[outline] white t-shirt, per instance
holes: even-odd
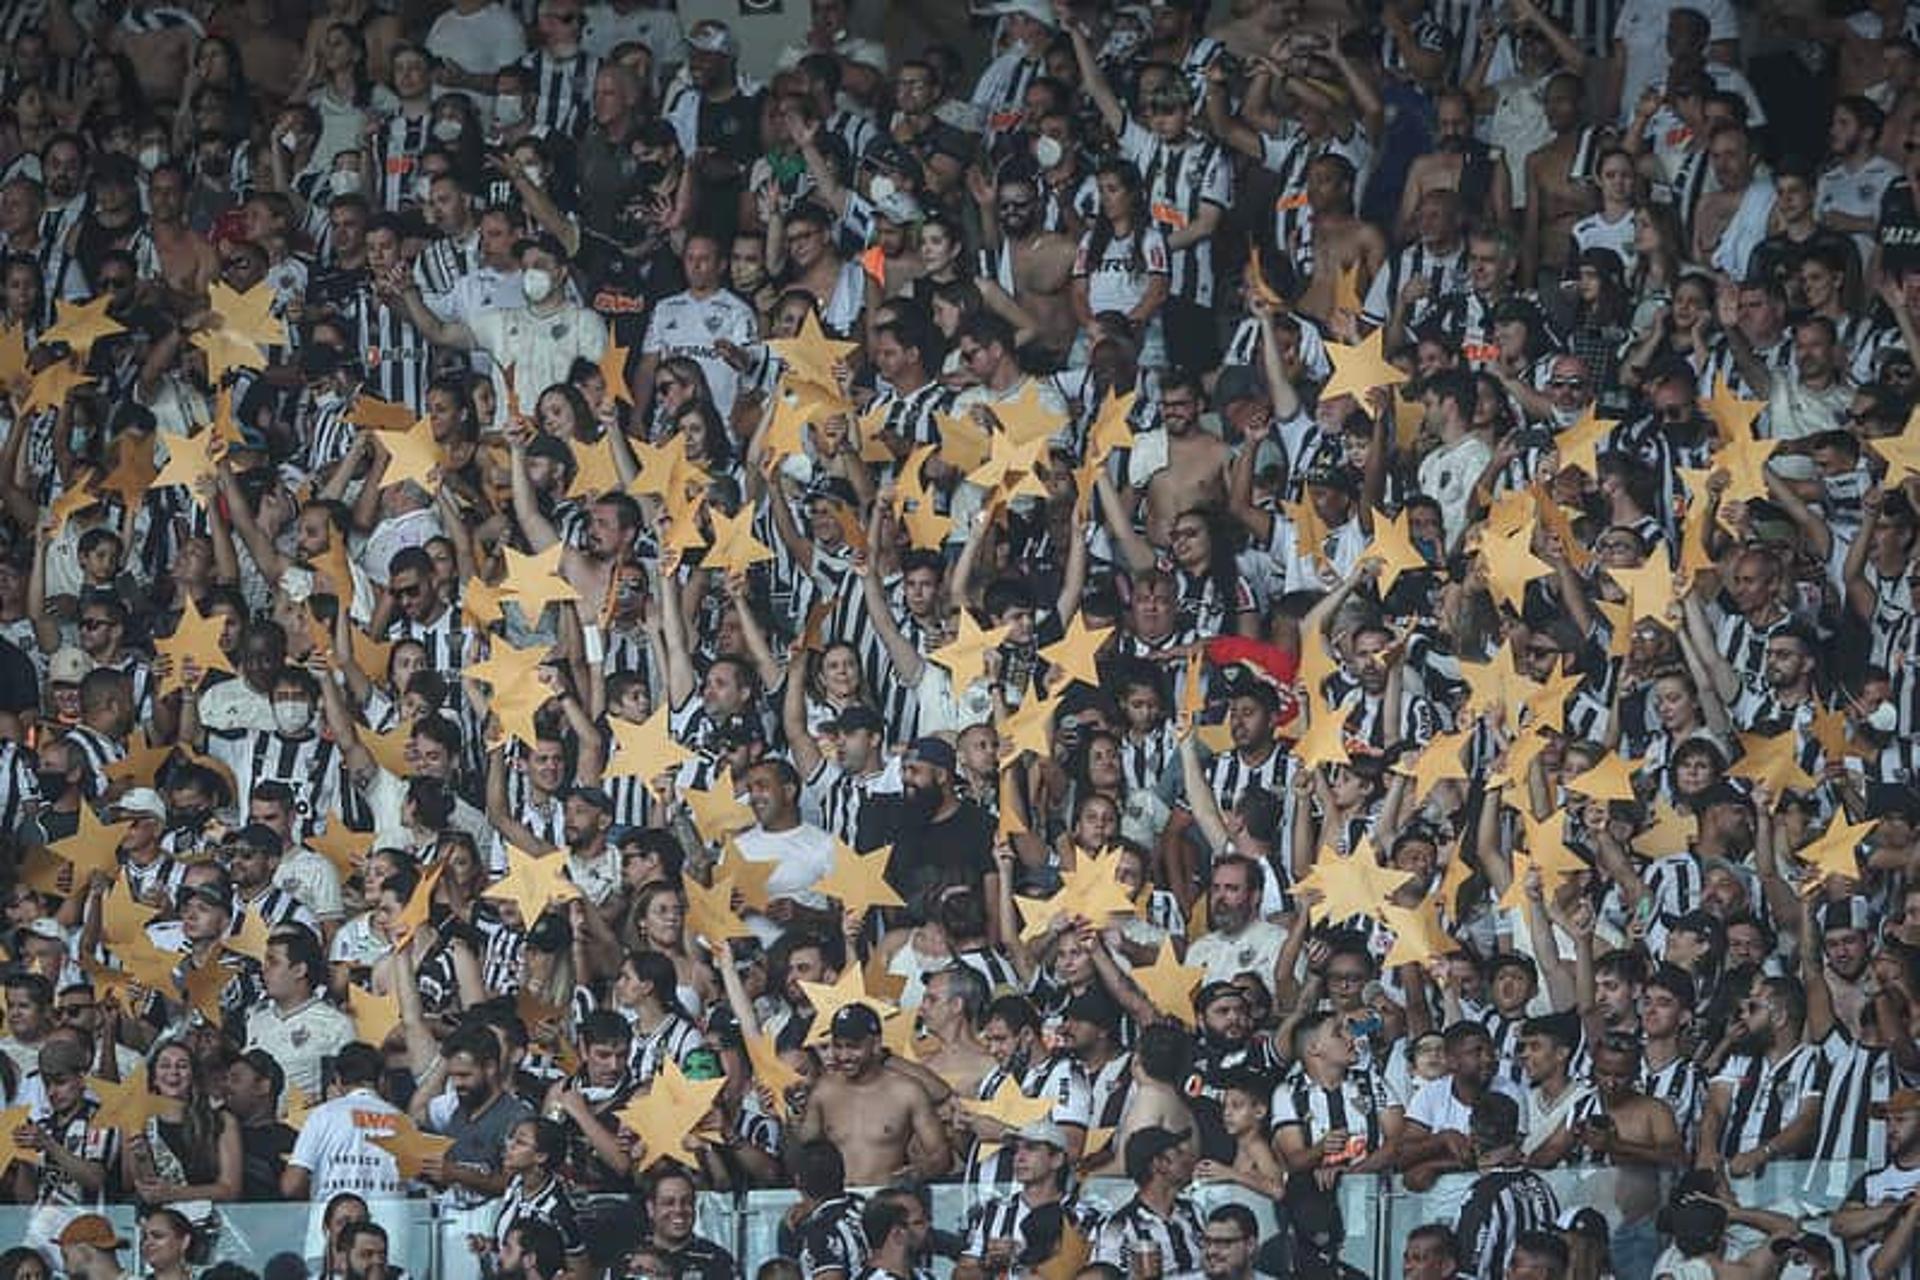
[[[659,301],[648,325],[642,347],[643,354],[666,357],[681,356],[696,360],[705,375],[715,407],[723,421],[729,419],[738,393],[739,372],[722,357],[715,343],[724,340],[742,347],[758,339],[758,320],[752,308],[731,291],[722,288],[703,299],[684,291]]]
[[[1095,258],[1092,232],[1082,237],[1073,268],[1074,278],[1086,278],[1089,310],[1096,315],[1106,311],[1131,312],[1145,296],[1153,276],[1169,276],[1169,257],[1164,237],[1156,227],[1149,224],[1136,228],[1129,236],[1113,236]]]
[[[1441,508],[1448,546],[1452,547],[1464,532],[1473,487],[1491,459],[1490,446],[1470,432],[1451,445],[1439,445],[1423,459],[1418,470],[1419,489],[1435,500]]]
[[[1460,1101],[1453,1092],[1451,1074],[1419,1085],[1406,1109],[1406,1120],[1421,1123],[1430,1133],[1457,1132],[1465,1134],[1470,1131],[1471,1105]],[[1523,1120],[1528,1115],[1529,1101],[1520,1088],[1503,1075],[1496,1074],[1490,1089],[1509,1095],[1519,1105]]]
[[[821,828],[804,823],[782,832],[768,832],[758,825],[736,836],[736,845],[741,855],[752,861],[777,863],[777,868],[768,879],[767,890],[770,897],[787,897],[809,908],[824,909],[829,902],[824,896],[808,890],[831,871],[835,860],[834,839]],[[769,945],[778,938],[783,928],[761,914],[751,911],[742,918],[764,944]]]
[[[1623,124],[1631,118],[1642,90],[1664,78],[1669,62],[1666,40],[1669,13],[1675,6],[1672,0],[1624,0],[1613,35],[1624,47],[1625,57],[1619,118]],[[1729,0],[1693,0],[1690,6],[1708,18],[1709,42],[1738,41],[1739,27]]]
[[[466,324],[480,347],[492,358],[498,413],[506,413],[507,395],[504,368],[512,365],[519,402],[529,409],[548,386],[566,382],[574,360],[581,359],[597,364],[606,349],[607,325],[597,313],[569,303],[544,314],[525,308],[484,311],[469,318]]]
[[[429,30],[425,48],[436,57],[456,63],[468,73],[490,74],[509,64],[520,61],[527,53],[524,28],[507,8],[497,3],[491,3],[467,15],[452,7],[440,14]]]

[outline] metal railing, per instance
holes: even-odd
[[[1391,1175],[1350,1175],[1336,1192],[1344,1230],[1341,1259],[1371,1276],[1398,1275],[1406,1238],[1416,1227],[1433,1221],[1453,1225],[1473,1179],[1463,1174],[1443,1178],[1427,1191],[1412,1192]],[[1564,1209],[1593,1206],[1611,1225],[1614,1271],[1619,1280],[1647,1280],[1664,1242],[1653,1224],[1672,1176],[1609,1168],[1568,1168],[1544,1172]],[[370,1201],[372,1215],[388,1230],[390,1262],[412,1276],[437,1280],[478,1280],[480,1269],[468,1237],[491,1236],[493,1209],[451,1209],[429,1199]],[[276,1255],[291,1254],[316,1271],[320,1253],[319,1203],[228,1203],[217,1207],[218,1226],[205,1262],[230,1261],[261,1274]],[[696,1231],[730,1248],[747,1276],[776,1254],[781,1220],[797,1198],[791,1190],[756,1190],[743,1193],[703,1192],[698,1199]],[[1858,1163],[1772,1164],[1760,1175],[1731,1184],[1740,1203],[1787,1214],[1817,1231],[1864,1170]],[[641,1221],[629,1198],[599,1197],[584,1200],[582,1214],[595,1255],[637,1240]],[[0,1237],[41,1248],[57,1261],[53,1240],[75,1209],[0,1207]],[[1281,1222],[1273,1203],[1230,1183],[1196,1185],[1193,1198],[1203,1212],[1225,1202],[1243,1203],[1254,1212],[1264,1238]],[[944,1230],[960,1231],[981,1197],[973,1187],[943,1183],[933,1188],[932,1223]],[[1080,1193],[1097,1206],[1116,1208],[1133,1193],[1123,1180],[1103,1179],[1085,1184]],[[127,1204],[105,1210],[131,1248],[121,1260],[137,1271],[135,1210]]]

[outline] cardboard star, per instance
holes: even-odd
[[[619,403],[636,406],[636,402],[632,394],[628,372],[632,353],[631,348],[621,345],[610,326],[607,343],[598,363],[598,367],[610,395]]]
[[[1588,407],[1578,420],[1555,436],[1554,445],[1560,464],[1564,467],[1575,467],[1591,478],[1598,476],[1597,457],[1600,447],[1606,443],[1619,422],[1597,417],[1597,403]]]
[[[74,480],[47,508],[47,515],[53,531],[56,535],[65,528],[72,518],[100,505],[101,499],[89,486],[97,478],[94,472],[87,470],[77,475]]]
[[[57,302],[56,307],[56,322],[40,334],[38,341],[44,346],[65,342],[83,361],[89,356],[94,345],[102,339],[126,332],[125,327],[107,315],[113,300],[109,294],[103,294],[87,302]]]
[[[477,628],[484,630],[504,622],[503,602],[510,597],[502,587],[489,584],[477,576],[466,580],[459,591],[462,616]]]
[[[92,377],[81,371],[72,359],[59,359],[48,365],[33,377],[21,407],[22,417],[30,417],[44,410],[62,408],[73,391],[93,381]]]
[[[129,822],[100,823],[89,804],[82,803],[78,811],[78,828],[75,835],[48,845],[50,852],[73,865],[76,890],[84,886],[88,878],[96,873],[117,877],[120,867],[118,852],[121,842],[134,823]]]
[[[1192,998],[1193,992],[1206,977],[1206,970],[1202,967],[1185,965],[1177,959],[1170,939],[1162,939],[1154,964],[1131,970],[1130,977],[1157,1010],[1190,1027],[1196,1024]]]
[[[1857,883],[1862,877],[1858,849],[1879,824],[1877,819],[1856,823],[1847,822],[1843,811],[1835,814],[1825,832],[1794,853],[1795,858],[1808,868],[1809,875],[1802,892],[1816,892],[1832,876]]]
[[[990,452],[989,433],[968,413],[949,414],[936,412],[932,415],[941,440],[937,450],[938,455],[947,465],[964,474],[976,470],[987,460]]]
[[[1674,603],[1673,574],[1664,555],[1655,555],[1639,566],[1631,568],[1608,566],[1605,572],[1627,595],[1633,621],[1649,619],[1663,626],[1672,627],[1669,612]]]
[[[767,464],[777,463],[789,457],[808,455],[808,431],[815,419],[827,416],[818,400],[802,396],[793,384],[784,383],[773,392],[761,445],[762,453]]]
[[[1808,734],[1819,746],[1824,763],[1834,763],[1845,759],[1851,752],[1845,713],[1821,707],[1816,710]]]
[[[381,769],[397,778],[405,779],[411,775],[414,766],[408,756],[408,747],[412,737],[412,726],[402,722],[392,729],[381,733],[365,730],[359,731],[359,739]]]
[[[742,1046],[747,1054],[755,1082],[765,1087],[771,1097],[771,1103],[778,1114],[785,1118],[794,1118],[786,1096],[789,1089],[806,1083],[805,1078],[786,1063],[779,1053],[773,1036],[764,1033],[754,1036],[741,1036]]]
[[[1335,707],[1309,692],[1306,707],[1306,727],[1293,748],[1293,753],[1302,763],[1312,767],[1349,763],[1351,758],[1345,746],[1345,729],[1349,712],[1344,708]]]
[[[1592,603],[1606,620],[1608,631],[1608,656],[1623,658],[1630,655],[1633,635],[1633,617],[1630,603],[1613,603],[1594,597]]]
[[[645,721],[637,723],[617,716],[610,717],[608,723],[615,739],[616,748],[604,768],[603,776],[607,778],[636,777],[651,779],[666,771],[677,769],[695,758],[693,753],[672,737],[669,725],[669,709],[663,705]]]
[[[968,1111],[1002,1125],[1009,1136],[1027,1125],[1048,1120],[1052,1113],[1053,1101],[1045,1097],[1032,1098],[1026,1095],[1013,1075],[1003,1075],[993,1093],[984,1099],[956,1097],[955,1101]],[[982,1140],[978,1154],[983,1160],[1002,1147],[1003,1142]]]
[[[930,661],[946,669],[950,674],[956,692],[962,691],[983,674],[986,653],[1005,642],[1009,628],[1004,627],[982,630],[974,619],[970,611],[962,608],[956,616],[957,631],[954,639],[927,655]]]
[[[857,965],[848,964],[833,984],[801,982],[802,993],[815,1012],[812,1026],[805,1043],[809,1045],[825,1044],[830,1038],[830,1028],[835,1014],[843,1007],[850,1005],[864,1005],[875,1012],[883,1023],[897,1012],[895,1007],[868,992],[863,974]]]
[[[29,369],[25,325],[0,324],[0,390],[12,390],[29,377]]]
[[[1027,378],[1014,398],[991,405],[992,413],[1006,434],[1021,445],[1039,444],[1044,448],[1045,442],[1067,430],[1070,424],[1067,414],[1048,405],[1042,398],[1040,379]]]
[[[510,547],[502,549],[507,565],[503,585],[509,597],[517,602],[530,621],[538,618],[549,604],[580,600],[578,592],[560,571],[565,545],[557,541],[546,550],[534,555],[526,555]]]
[[[755,825],[757,820],[751,809],[738,800],[736,785],[727,771],[722,769],[708,789],[682,788],[678,793],[686,805],[695,828],[702,839],[710,843],[719,843],[731,835]]]
[[[393,948],[397,950],[405,946],[417,930],[428,923],[433,894],[439,879],[444,872],[446,863],[440,862],[425,870],[411,895],[393,921],[390,929]]]
[[[1750,440],[1753,436],[1754,423],[1766,407],[1764,402],[1746,400],[1735,396],[1725,378],[1719,376],[1715,381],[1712,395],[1702,402],[1702,406],[1716,425],[1723,441]]]
[[[1772,736],[1749,733],[1738,735],[1742,756],[1729,770],[1730,775],[1765,784],[1774,796],[1776,806],[1785,799],[1788,791],[1812,790],[1817,781],[1805,771],[1798,759],[1799,741],[1797,733],[1789,731]]]
[[[205,962],[195,963],[190,959],[181,969],[182,985],[187,1005],[199,1013],[211,1024],[222,1020],[222,997],[237,971],[226,963],[223,957],[217,956]]]
[[[1367,393],[1377,387],[1400,385],[1408,380],[1409,376],[1387,361],[1384,354],[1384,328],[1370,334],[1358,344],[1325,343],[1325,348],[1334,370],[1320,395],[1320,401],[1329,402],[1351,394],[1364,404]]]
[[[688,936],[705,938],[710,945],[719,945],[733,938],[752,937],[752,932],[732,906],[734,883],[730,877],[716,873],[712,887],[702,885],[691,877],[684,878],[682,884],[687,903],[684,930]]]
[[[1535,522],[1530,518],[1522,528],[1510,534],[1496,534],[1489,530],[1481,542],[1481,554],[1487,569],[1489,585],[1496,597],[1518,610],[1524,610],[1526,587],[1530,582],[1554,573],[1553,567],[1532,554],[1531,546]]]
[[[1055,673],[1062,681],[1083,683],[1094,689],[1100,686],[1097,655],[1113,635],[1114,628],[1110,626],[1096,629],[1088,627],[1083,613],[1076,612],[1068,624],[1063,639],[1039,649],[1039,656],[1055,668]]]
[[[535,713],[553,696],[539,678],[539,670],[548,660],[549,652],[544,645],[519,650],[499,638],[490,643],[487,658],[468,667],[463,674],[468,678],[485,682],[491,690],[489,706],[510,736],[532,745],[537,735]]]
[[[1423,964],[1452,950],[1455,944],[1439,921],[1440,900],[1430,898],[1413,908],[1405,908],[1389,903],[1382,908],[1382,922],[1394,935],[1394,943],[1382,963],[1386,969]]]
[[[1591,866],[1577,855],[1565,842],[1565,815],[1555,810],[1546,820],[1537,820],[1523,810],[1520,815],[1527,835],[1527,851],[1534,865],[1541,873],[1549,889],[1567,878],[1592,870]]]
[[[647,1090],[615,1113],[621,1124],[639,1140],[641,1151],[635,1162],[636,1171],[643,1171],[662,1160],[671,1160],[696,1169],[697,1162],[685,1144],[703,1124],[726,1083],[725,1077],[696,1082],[687,1079],[671,1056],[665,1058]]]
[[[893,846],[882,846],[865,855],[860,854],[843,841],[835,839],[835,863],[829,872],[812,886],[812,890],[840,902],[843,910],[863,916],[874,907],[904,907],[904,902],[885,879],[893,853]]]
[[[1137,399],[1137,392],[1129,392],[1119,396],[1110,388],[1101,401],[1088,433],[1087,454],[1089,466],[1097,466],[1116,450],[1131,448],[1134,438],[1131,422],[1131,415]]]
[[[1051,897],[1044,899],[1016,898],[1026,923],[1022,935],[1023,940],[1030,940],[1045,933],[1051,922],[1063,915],[1088,921],[1103,928],[1117,915],[1137,915],[1138,905],[1118,876],[1120,858],[1116,849],[1108,849],[1097,855],[1082,851],[1076,858],[1074,867],[1062,872],[1060,889]]]
[[[1046,445],[1044,437],[1021,442],[1004,433],[996,433],[990,438],[988,460],[967,475],[969,482],[988,490],[994,490],[1003,484],[1015,486],[1028,482],[1038,483],[1033,471],[1044,461]],[[1041,485],[1041,497],[1046,495]]]
[[[1633,801],[1638,798],[1632,781],[1637,768],[1625,758],[1614,752],[1605,752],[1594,766],[1566,780],[1565,785],[1569,791],[1593,801]]]
[[[422,418],[406,431],[383,431],[374,433],[376,440],[387,449],[389,459],[379,481],[383,488],[410,482],[430,491],[434,488],[434,476],[444,463],[443,453],[434,436],[431,419]]]
[[[835,371],[859,350],[858,342],[833,340],[827,337],[815,313],[810,309],[803,318],[799,333],[794,339],[769,339],[765,346],[786,365],[788,377],[838,393],[839,381]]]
[[[1382,564],[1376,587],[1382,600],[1388,595],[1404,573],[1427,571],[1432,567],[1414,544],[1408,527],[1409,511],[1403,508],[1396,516],[1389,517],[1376,508],[1373,515],[1372,536],[1363,553],[1366,558],[1378,558]]]
[[[392,1133],[370,1135],[369,1140],[392,1155],[401,1176],[409,1180],[418,1178],[427,1160],[444,1159],[454,1142],[453,1138],[430,1134],[419,1129],[410,1118],[403,1114],[393,1116],[394,1129]]]
[[[222,940],[222,946],[226,949],[260,964],[265,964],[272,929],[257,910],[242,909],[240,929]]]
[[[225,451],[225,444],[217,431],[207,428],[191,436],[166,434],[167,459],[154,478],[153,487],[160,488],[176,485],[185,486],[196,502],[201,501],[200,482],[217,470],[219,460]]]
[[[1394,765],[1393,771],[1414,780],[1408,802],[1416,804],[1443,780],[1467,780],[1468,770],[1461,758],[1470,737],[1470,729],[1435,735],[1412,761],[1403,759]]]
[[[1068,1217],[1063,1216],[1061,1238],[1053,1253],[1045,1259],[1025,1266],[1038,1280],[1075,1280],[1084,1271],[1091,1256],[1091,1245],[1087,1238]],[[1086,1152],[1089,1157],[1098,1153],[1092,1142],[1094,1132],[1090,1132]],[[1104,1131],[1110,1143],[1114,1130],[1109,1128]]]
[[[1757,439],[1748,435],[1736,437],[1712,455],[1712,465],[1717,469],[1725,469],[1729,476],[1729,483],[1724,495],[1727,500],[1765,498],[1768,493],[1766,478],[1767,463],[1777,447],[1778,441]]]
[[[910,543],[916,549],[938,551],[945,546],[953,530],[953,520],[937,511],[932,497],[923,490],[901,514],[901,519],[908,532]]]
[[[221,615],[205,615],[189,596],[172,634],[155,640],[155,649],[173,659],[172,669],[161,683],[162,696],[174,690],[189,688],[183,675],[189,658],[204,671],[222,671],[233,676],[238,672],[219,646],[226,619]]]
[[[406,405],[389,401],[363,391],[354,401],[347,414],[347,422],[367,430],[390,434],[407,432],[417,424],[418,416]]]
[[[576,465],[575,474],[567,495],[573,498],[594,498],[623,488],[610,437],[604,437],[596,441],[573,441],[570,446]]]
[[[1015,752],[1031,752],[1042,758],[1050,758],[1052,754],[1052,736],[1055,716],[1063,700],[1063,695],[1057,694],[1048,698],[1028,697],[1002,726],[1003,743],[1011,745]]]
[[[102,900],[101,937],[111,950],[139,938],[147,938],[146,927],[159,913],[157,909],[146,905],[137,899],[125,877],[116,877]]]
[[[116,444],[114,451],[114,466],[95,486],[99,492],[116,496],[123,507],[133,508],[139,505],[158,474],[154,461],[155,443],[151,436],[140,437],[124,436]]]
[[[1575,569],[1585,574],[1590,568],[1594,559],[1576,532],[1567,510],[1554,500],[1546,486],[1537,482],[1529,490],[1534,499],[1534,512],[1541,526],[1558,539],[1562,552]]]
[[[774,861],[762,861],[746,857],[737,844],[729,840],[725,846],[723,858],[716,870],[716,875],[724,875],[732,881],[733,889],[748,909],[764,912],[772,899],[768,884],[780,865]]]
[[[379,995],[366,988],[350,985],[347,995],[347,1010],[355,1022],[356,1038],[376,1047],[381,1047],[402,1024],[397,997],[391,994]]]
[[[0,1111],[0,1173],[4,1173],[17,1161],[38,1167],[42,1161],[42,1156],[38,1151],[19,1145],[15,1138],[15,1132],[34,1123],[31,1106],[23,1105]]]
[[[482,898],[516,902],[529,927],[553,905],[580,899],[582,892],[567,876],[567,853],[557,852],[543,856],[532,855],[509,844],[506,848],[508,872],[481,893]]]
[[[1557,733],[1565,733],[1566,704],[1584,681],[1579,671],[1566,671],[1539,684],[1537,690],[1525,699],[1525,709],[1529,728],[1550,729]]]
[[[1461,676],[1469,686],[1468,714],[1476,714],[1498,709],[1511,721],[1517,721],[1532,686],[1516,669],[1511,642],[1503,642],[1487,663],[1460,663]]]
[[[144,1132],[148,1118],[176,1123],[184,1113],[184,1104],[179,1100],[163,1098],[150,1089],[146,1065],[143,1061],[131,1071],[124,1082],[113,1082],[97,1076],[89,1076],[86,1081],[87,1091],[100,1103],[89,1123],[92,1128],[117,1129],[122,1135],[130,1136]]]
[[[712,527],[712,542],[702,562],[703,567],[729,574],[747,572],[753,565],[775,559],[772,550],[753,535],[752,526],[755,510],[750,506],[742,506],[738,513],[730,517],[723,514],[716,508],[709,508],[709,517]]]
[[[1324,854],[1294,887],[1294,893],[1311,892],[1318,894],[1318,900],[1309,907],[1310,922],[1339,921],[1362,915],[1378,918],[1384,904],[1410,879],[1408,875],[1379,865],[1370,841],[1363,841],[1351,854],[1343,856]]]
[[[1635,835],[1630,842],[1635,851],[1650,859],[1682,853],[1691,848],[1698,833],[1698,820],[1695,815],[1681,812],[1668,804],[1660,803],[1654,806],[1651,824]]]
[[[237,291],[216,280],[209,287],[210,309],[219,316],[221,330],[236,339],[260,349],[258,367],[264,367],[267,347],[288,345],[288,334],[284,322],[272,313],[277,293],[272,285],[263,281],[244,291]]]
[[[1883,483],[1889,489],[1896,487],[1909,475],[1920,475],[1920,407],[1916,407],[1902,432],[1896,436],[1872,439],[1866,442],[1871,450],[1887,464],[1888,470]]]

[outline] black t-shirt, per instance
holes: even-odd
[[[265,1125],[242,1126],[240,1131],[243,1151],[243,1174],[241,1200],[251,1202],[277,1201],[282,1199],[279,1187],[280,1175],[298,1137],[291,1127],[278,1121]]]
[[[0,711],[16,714],[38,710],[40,703],[38,674],[31,660],[24,651],[10,641],[0,638]]]
[[[1748,278],[1782,282],[1797,273],[1801,264],[1815,252],[1841,254],[1844,260],[1859,266],[1858,251],[1851,236],[1820,228],[1804,240],[1794,240],[1784,234],[1769,236],[1757,245],[1749,261]]]
[[[992,853],[996,826],[987,813],[971,801],[962,801],[956,811],[943,822],[932,823],[909,814],[901,797],[875,796],[862,805],[856,842],[861,852],[891,843],[895,851],[886,876],[890,885],[909,903],[935,883],[980,885],[996,868]]]
[[[1920,263],[1920,208],[1916,208],[1914,189],[1910,180],[1904,174],[1884,192],[1881,203],[1878,228],[1882,247],[1882,271],[1890,278],[1895,278],[1910,265]]]

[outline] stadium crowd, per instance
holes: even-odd
[[[1392,1265],[1417,1280],[1889,1280],[1920,1277],[1920,384],[1920,15],[1901,0],[994,0],[965,7],[811,0],[804,37],[778,53],[742,49],[765,0],[726,22],[641,0],[5,0],[0,13],[0,1199],[24,1226],[0,1280],[254,1277],[223,1252],[243,1202],[308,1202],[308,1245],[263,1267],[267,1280],[395,1280],[395,1235],[425,1197],[454,1229],[438,1274],[544,1280],[1201,1280],[1342,1276],[1351,1179],[1456,1195]],[[740,1258],[694,1229],[703,1192],[793,1191],[770,1255]],[[1758,1204],[1783,1167],[1827,1215]],[[1569,1200],[1566,1170],[1608,1171],[1601,1204]],[[930,1186],[964,1187],[965,1218],[935,1221]]]

